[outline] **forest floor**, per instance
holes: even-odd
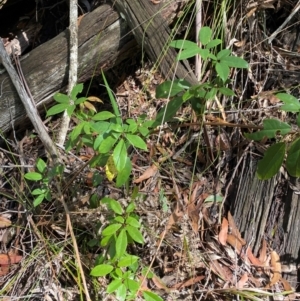
[[[277,252],[271,249],[267,241],[263,239],[259,254],[253,254],[250,245],[250,241],[245,241],[229,210],[234,178],[238,177],[236,172],[252,142],[245,138],[244,133],[261,124],[263,119],[272,116],[284,121],[288,117],[279,110],[275,92],[284,89],[297,96],[298,90],[298,35],[295,27],[287,33],[282,32],[277,38],[276,57],[267,50],[262,37],[264,33],[257,16],[265,11],[266,25],[272,29],[274,25],[268,14],[275,11],[279,19],[284,17],[294,6],[284,9],[274,0],[271,4],[263,4],[253,12],[248,8],[248,24],[242,25],[246,32],[235,41],[234,52],[237,56],[246,51],[250,53],[246,58],[251,65],[251,72],[245,77],[232,72],[232,84],[237,96],[234,103],[224,99],[207,105],[204,123],[200,122],[189,105],[183,105],[179,110],[174,121],[152,133],[147,141],[148,152],[132,149],[130,156],[133,168],[130,184],[126,187],[117,188],[114,182],[107,179],[104,168],[91,168],[86,164],[96,153],[88,146],[66,152],[60,149],[66,169],[62,181],[64,196],[68,206],[88,287],[92,300],[114,300],[106,291],[110,279],[103,277],[91,277],[90,273],[106,250],[100,246],[101,229],[107,224],[108,212],[102,207],[95,206],[94,201],[107,197],[118,201],[124,208],[129,204],[136,188],[138,193],[134,200],[137,206],[136,211],[142,226],[144,245],[132,244],[128,250],[130,254],[139,256],[140,260],[137,278],[142,280],[142,270],[148,268],[152,276],[142,282],[141,291],[152,290],[164,300],[270,300],[297,300],[297,293],[291,293],[296,286],[281,277],[281,266]],[[62,205],[55,197],[34,208],[32,204],[34,197],[31,193],[36,186],[24,180],[24,173],[35,170],[35,164],[39,158],[47,160],[44,149],[33,129],[29,127],[5,137],[6,144],[0,148],[1,187],[0,224],[1,251],[0,256],[0,295],[5,301],[21,298],[31,300],[85,300],[76,257],[69,230],[66,226],[66,213]],[[145,115],[148,120],[154,119],[158,111],[167,104],[167,99],[156,98],[156,87],[165,80],[147,59],[142,61],[141,54],[137,54],[106,73],[106,78],[116,98],[123,119]],[[83,94],[101,99],[104,103],[95,105],[98,111],[111,110],[109,98],[101,77],[95,77],[85,84]],[[47,118],[43,116],[45,124],[54,140],[59,130],[60,118]],[[267,142],[260,147],[256,143],[252,150],[256,159],[260,159]],[[76,126],[76,119],[71,119],[70,131]],[[93,182],[98,175],[102,180]]]

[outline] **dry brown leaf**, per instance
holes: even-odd
[[[248,280],[248,274],[246,273],[244,273],[240,279],[237,284],[237,288],[240,289],[244,287]]]
[[[286,279],[282,278],[281,277],[281,281],[283,285],[285,293],[286,292],[291,292],[291,294],[290,294],[284,298],[284,301],[289,301],[296,300],[296,296],[293,289],[290,284]]]
[[[257,258],[254,256],[250,248],[248,246],[247,251],[247,255],[249,259],[252,264],[257,266],[262,267],[264,266],[262,262]]]
[[[229,211],[228,213],[228,217],[227,215],[228,219],[229,227],[230,229],[232,234],[239,239],[242,244],[243,245],[247,244],[246,243],[244,239],[242,238],[240,233],[234,221],[233,217]]]
[[[77,20],[77,26],[79,27],[82,20],[84,16],[85,15],[82,15],[78,17]]]
[[[11,220],[8,219],[2,216],[0,216],[0,229],[9,227],[9,225],[10,227],[12,223]]]
[[[227,236],[228,232],[228,221],[224,216],[222,220],[221,230],[220,230],[218,238],[219,238],[219,242],[224,246],[226,245]]]
[[[210,266],[212,270],[213,270],[215,274],[220,276],[223,280],[232,282],[231,281],[233,277],[232,271],[226,266],[221,265],[217,260],[213,260],[210,262]]]
[[[156,287],[165,291],[168,293],[170,293],[170,289],[167,286],[160,278],[155,275],[154,274],[152,278],[151,278],[153,282],[156,286]]]
[[[253,8],[246,14],[247,19],[248,18],[250,18],[254,13],[257,9],[257,7]]]
[[[94,105],[91,103],[87,101],[86,100],[83,104],[85,108],[86,107],[89,111],[95,112],[96,114],[97,111]]]
[[[259,257],[260,262],[265,263],[267,259],[267,243],[264,238],[262,241],[262,244]]]
[[[135,183],[140,183],[145,180],[150,178],[151,177],[152,177],[157,173],[158,169],[156,165],[154,164],[153,164],[148,168],[147,168],[145,172],[137,179],[132,182]]]
[[[179,283],[176,284],[171,287],[173,289],[180,289],[182,288],[191,286],[197,283],[205,278],[205,276],[201,275],[203,276],[199,276],[193,277],[183,282]]]
[[[267,288],[269,288],[273,285],[277,283],[281,278],[281,265],[279,255],[275,252],[277,251],[272,251],[271,254],[271,266],[273,270],[272,271],[273,275],[270,282],[267,286]]]
[[[184,195],[185,203],[188,203],[187,208],[187,213],[190,219],[190,223],[193,230],[197,235],[199,228],[200,208],[200,206],[195,206],[196,198],[197,193],[200,185],[199,186],[199,183],[193,187],[193,192],[189,201],[187,201],[188,199],[188,195],[186,194]]]
[[[231,234],[228,234],[226,239],[227,243],[233,247],[238,254],[240,254],[242,249],[243,244],[242,243],[237,237]]]
[[[174,210],[170,216],[167,223],[165,230],[160,234],[160,238],[158,242],[157,241],[157,246],[159,246],[161,241],[162,241],[168,230],[169,231],[172,227],[172,226],[180,220],[184,214],[184,212],[179,208],[181,207],[178,202],[177,202],[176,206]]]
[[[293,289],[290,284],[286,279],[282,278],[281,277],[281,281],[284,287],[284,290],[287,291],[293,291]]]
[[[88,99],[88,100],[92,102],[96,102],[103,103],[103,101],[99,98],[95,96],[90,96],[86,98]]]
[[[21,261],[22,260],[22,256],[13,254],[9,255],[5,254],[0,254],[0,265],[3,266],[14,264],[15,264]]]
[[[244,46],[246,44],[246,40],[244,38],[243,40],[235,42],[234,43],[235,46],[239,48]]]

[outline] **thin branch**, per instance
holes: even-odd
[[[70,22],[69,26],[70,38],[69,42],[70,44],[70,48],[69,71],[69,75],[68,94],[70,94],[77,81],[78,59],[78,26],[77,22],[78,16],[77,0],[70,0]],[[59,133],[58,142],[59,145],[63,146],[67,135],[68,127],[69,129],[70,118],[65,110],[63,116]]]
[[[39,136],[40,139],[53,160],[55,163],[59,159],[57,150],[55,145],[51,139],[39,115],[34,103],[34,100],[30,98],[22,81],[18,74],[14,68],[10,59],[4,47],[2,40],[0,38],[0,63],[2,63],[6,69],[11,79],[22,102],[25,108],[26,112],[34,127]]]

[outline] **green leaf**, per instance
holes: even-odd
[[[113,199],[110,199],[108,203],[107,203],[109,208],[112,210],[117,214],[122,215],[123,213],[123,209],[120,203],[117,201]]]
[[[114,222],[115,221],[122,224],[126,221],[125,220],[122,216],[117,216],[114,218]]]
[[[222,40],[218,39],[215,39],[211,41],[206,45],[207,50],[208,49],[212,48],[222,43]]]
[[[99,277],[104,276],[108,274],[113,270],[113,266],[112,265],[104,264],[100,264],[102,265],[98,265],[91,270],[90,275],[95,277]]]
[[[47,112],[47,117],[63,112],[71,105],[69,104],[62,103],[60,104],[54,105],[54,106],[50,108]]]
[[[111,244],[111,242],[113,238],[113,236],[105,236],[101,239],[100,244],[100,246],[103,247],[107,246],[110,242]]]
[[[140,226],[140,224],[138,220],[137,219],[130,216],[126,218],[126,224],[130,225],[134,227],[139,228]]]
[[[233,92],[231,89],[230,89],[226,87],[222,87],[220,88],[219,89],[220,93],[221,93],[226,96],[235,96],[234,90]]]
[[[211,88],[210,91],[209,89],[205,95],[205,99],[208,100],[214,100],[215,97],[218,91],[218,89],[216,88]]]
[[[118,267],[127,267],[133,264],[138,261],[139,257],[137,256],[131,255],[127,255],[121,259],[118,263]]]
[[[113,147],[116,142],[117,139],[112,136],[108,135],[110,136],[108,136],[104,139],[102,141],[99,147],[98,151],[101,153],[106,153],[110,151]]]
[[[68,104],[69,106],[70,100],[70,99],[68,95],[60,93],[56,93],[53,97],[56,102],[61,103]]]
[[[81,83],[76,85],[75,85],[72,90],[70,94],[72,100],[75,100],[76,99],[78,94],[82,92],[83,88],[83,84]]]
[[[92,117],[92,120],[101,121],[106,120],[111,118],[115,118],[116,116],[112,113],[108,111],[103,111],[98,113]]]
[[[37,198],[35,198],[33,202],[33,206],[36,207],[41,204],[44,199],[45,199],[45,195],[44,194],[40,194]]]
[[[262,180],[266,180],[272,178],[279,170],[283,162],[285,154],[285,144],[284,142],[280,142],[273,145],[268,148],[263,157],[258,163],[257,174],[259,179]]]
[[[76,107],[75,105],[69,105],[66,110],[67,113],[70,118],[73,113]]]
[[[89,99],[85,97],[81,97],[79,98],[75,100],[74,99],[74,104],[77,105],[83,103]]]
[[[100,201],[101,203],[105,205],[110,209],[112,208],[111,205],[112,204],[116,203],[115,202],[119,204],[121,206],[116,200],[112,198],[108,197],[103,197]],[[122,213],[118,213],[118,214],[122,214],[123,211],[120,212]],[[119,207],[121,208],[123,207]]]
[[[150,132],[148,128],[141,126],[138,128],[138,130],[142,136],[147,137],[149,133]]]
[[[122,124],[122,122],[121,115],[119,110],[118,105],[110,88],[108,84],[105,76],[102,70],[102,75],[105,85],[106,89],[108,93],[109,97],[113,110],[114,113],[116,117],[116,123],[118,124]]]
[[[119,172],[124,169],[127,159],[128,158],[126,145],[123,139],[120,139],[118,143],[114,149],[113,154],[113,158],[115,166],[118,172]]]
[[[118,134],[124,132],[123,127],[123,126],[118,124],[112,123],[110,125],[110,130],[117,132]]]
[[[282,101],[283,103],[284,101],[284,105],[281,106],[281,110],[283,110],[287,112],[299,112],[300,110],[300,104],[298,99],[291,95],[286,93],[279,93],[275,95],[277,96],[276,97]]]
[[[128,125],[128,130],[126,131],[133,133],[135,133],[137,131],[138,127],[137,121],[136,123],[133,119],[127,119],[126,122],[129,126]]]
[[[107,290],[105,291],[108,293],[112,293],[116,291],[122,283],[122,280],[120,279],[116,279],[114,280],[107,286]]]
[[[193,57],[198,54],[201,49],[197,46],[198,47],[185,49],[181,51],[180,52],[176,57],[177,60],[183,60]]]
[[[225,64],[220,63],[216,63],[215,68],[217,73],[224,83],[227,79],[228,79],[230,71],[229,67]]]
[[[128,244],[127,239],[127,235],[125,229],[122,229],[119,234],[116,241],[116,252],[118,257],[121,257],[126,251]]]
[[[101,134],[105,133],[110,127],[110,122],[104,121],[100,121],[102,122],[98,122],[91,124],[91,128],[98,133]]]
[[[124,168],[118,174],[116,180],[116,186],[119,187],[120,187],[125,184],[127,180],[128,180],[132,170],[132,165],[129,157],[127,157],[127,160]]]
[[[165,98],[172,97],[184,91],[185,90],[189,89],[190,85],[184,80],[174,80],[173,82],[171,81],[166,81],[159,85],[156,89],[156,98]]]
[[[128,233],[133,240],[141,244],[145,243],[144,242],[144,239],[141,233],[137,228],[133,227],[130,225],[126,225],[126,227],[125,228]]]
[[[126,279],[125,279],[124,283],[127,288],[130,292],[135,293],[137,292],[140,286],[140,283],[136,281],[129,278],[128,278]],[[136,300],[135,298],[134,300]]]
[[[198,53],[199,53],[202,59],[205,60],[209,57],[210,53],[208,49],[199,49]]]
[[[147,301],[163,301],[163,299],[161,297],[154,293],[150,291],[144,291],[143,294],[143,298]]]
[[[170,43],[170,46],[174,48],[181,49],[191,48],[198,47],[196,43],[194,42],[193,42],[186,40],[175,40]]]
[[[231,50],[227,49],[225,49],[221,50],[219,53],[218,51],[217,58],[219,60],[223,58],[227,57],[231,54]]]
[[[230,67],[239,68],[245,68],[247,69],[249,67],[247,62],[243,59],[239,57],[231,56],[227,56],[229,57],[225,57],[221,58],[220,62],[226,64]]]
[[[47,164],[40,158],[38,158],[36,165],[36,166],[40,173],[42,173],[46,170]]]
[[[286,168],[289,174],[294,177],[300,177],[300,138],[299,138],[294,141],[293,142],[289,150],[288,149],[288,153],[286,161]]]
[[[123,285],[122,283],[116,291],[116,297],[118,301],[125,301],[126,297],[126,292],[127,292],[126,288],[124,284]]]
[[[135,202],[131,202],[127,207],[125,211],[127,212],[125,213],[130,213],[134,211],[136,207],[134,203]]]
[[[199,32],[199,37],[198,37],[200,42],[201,42],[202,45],[204,45],[208,44],[211,39],[212,33],[212,31],[210,27],[205,26],[201,28]]]
[[[36,195],[45,194],[47,190],[46,189],[36,188],[38,189],[33,189],[35,190],[31,191],[31,195]]]
[[[163,122],[167,122],[171,120],[176,114],[179,109],[182,105],[183,104],[183,100],[182,97],[175,97],[174,99],[170,100],[166,107],[163,107],[158,113],[155,120],[158,125],[162,124]]]
[[[122,226],[122,224],[116,223],[117,224],[113,224],[108,226],[102,231],[102,235],[105,236],[110,236],[116,233]]]
[[[266,119],[264,120],[263,121],[263,130],[262,130],[258,132],[246,134],[245,132],[245,136],[249,139],[253,139],[251,140],[259,141],[265,137],[270,138],[274,138],[279,132],[281,135],[285,135],[289,133],[292,127],[288,124],[280,121],[276,119]]]
[[[25,179],[33,181],[38,181],[42,179],[42,175],[40,173],[34,172],[31,172],[27,173],[24,175]]]
[[[136,147],[143,150],[147,150],[147,146],[143,139],[136,135],[128,134],[127,133],[126,138],[130,143],[132,145],[135,147]]]

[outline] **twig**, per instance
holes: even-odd
[[[69,26],[70,36],[70,50],[69,69],[69,73],[68,94],[70,94],[77,81],[78,59],[78,26],[77,22],[78,16],[77,4],[77,0],[70,0],[70,22]],[[81,275],[85,293],[86,297],[86,300],[91,301],[89,294],[84,272],[82,266],[80,256],[76,239],[73,229],[70,217],[70,212],[66,203],[63,196],[63,193],[60,188],[60,186],[58,183],[57,187],[59,194],[59,201],[63,204],[66,215],[67,228],[68,228],[70,232],[75,253],[76,257],[77,264]],[[62,120],[59,137],[58,138],[58,145],[64,146],[64,144],[69,126],[70,118],[65,110]]]
[[[279,26],[277,30],[268,38],[268,43],[270,44],[277,35],[286,25],[298,11],[300,8],[300,0],[299,0],[294,8],[290,14],[283,23],[283,24]]]
[[[202,0],[196,0],[196,42],[200,47],[200,42],[198,38],[200,29],[201,29],[202,25]],[[202,73],[202,60],[200,55],[198,53],[196,56],[195,69],[195,71],[198,81],[200,81]]]
[[[78,59],[78,26],[77,21],[78,17],[77,0],[70,0],[70,22],[69,26],[70,38],[70,48],[69,71],[69,75],[68,94],[70,94],[77,81]],[[63,115],[60,129],[57,143],[63,147],[65,141],[70,122],[70,118],[66,110]]]
[[[57,150],[46,129],[38,113],[34,104],[34,100],[30,98],[25,88],[24,84],[14,68],[8,55],[4,47],[2,40],[0,38],[0,60],[6,69],[13,83],[22,102],[24,106],[28,116],[32,123],[35,129],[38,134],[40,139],[48,152],[55,163],[59,159]]]

